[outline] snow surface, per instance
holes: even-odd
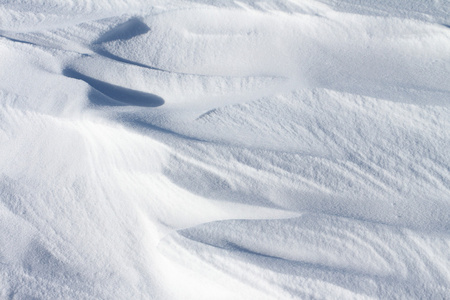
[[[154,0],[0,0],[0,299],[450,299],[450,2],[446,0],[390,0],[370,1],[348,0]]]

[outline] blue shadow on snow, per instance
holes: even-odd
[[[162,105],[166,102],[162,98],[156,95],[111,84],[88,76],[80,73],[73,69],[68,68],[63,70],[63,75],[67,77],[84,81],[92,87],[96,91],[109,98],[114,101],[110,101],[103,99],[100,101],[94,94],[91,100],[96,104],[100,105],[123,106],[157,107]]]

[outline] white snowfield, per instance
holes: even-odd
[[[450,0],[239,0],[0,0],[0,299],[418,299],[450,299]]]

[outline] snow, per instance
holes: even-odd
[[[450,83],[450,1],[267,0],[255,1],[207,0],[0,0],[0,299],[446,299],[450,293]]]

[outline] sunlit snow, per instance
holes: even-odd
[[[450,299],[450,0],[427,0],[260,0],[0,0],[0,299],[402,299]]]

